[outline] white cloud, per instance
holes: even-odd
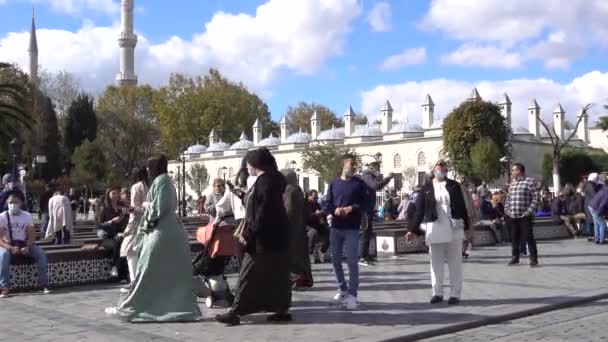
[[[596,103],[591,112],[592,122],[599,115],[603,113],[602,105],[606,103],[608,91],[608,72],[593,71],[580,76],[567,83],[561,83],[548,79],[517,79],[501,81],[489,81],[471,82],[443,79],[436,79],[418,82],[412,81],[399,84],[385,85],[380,85],[372,89],[364,91],[360,94],[362,111],[373,120],[379,116],[379,110],[386,100],[390,100],[394,108],[402,108],[401,112],[394,115],[396,119],[420,123],[422,116],[421,104],[426,94],[430,94],[436,105],[435,110],[436,115],[442,119],[455,107],[468,97],[473,87],[477,87],[480,94],[485,100],[498,102],[506,91],[512,102],[512,115],[514,127],[519,126],[527,128],[527,108],[532,98],[536,98],[541,107],[542,115],[550,121],[551,114],[557,103],[561,103],[566,111],[566,118],[574,121],[582,106],[588,103]]]
[[[188,40],[175,36],[164,42],[153,44],[140,34],[136,54],[136,71],[141,83],[158,84],[167,80],[170,73],[177,72],[192,74],[204,74],[209,67],[215,67],[230,78],[241,81],[250,87],[261,92],[266,92],[274,79],[285,70],[301,73],[311,73],[317,71],[329,58],[342,54],[345,39],[355,18],[360,15],[361,9],[357,0],[333,1],[318,0],[314,1],[305,0],[293,1],[271,0],[257,8],[255,16],[217,12],[205,26],[205,31]],[[117,40],[119,30],[118,23],[111,27],[96,27],[87,22],[76,32],[47,29],[38,29],[39,63],[49,71],[66,70],[76,74],[87,89],[100,89],[113,82],[118,69],[119,51]],[[16,62],[23,67],[27,65],[27,47],[29,36],[28,32],[11,33],[0,39],[0,55],[5,60]]]
[[[528,57],[543,60],[547,68],[563,68],[568,66],[572,60],[582,55],[585,48],[604,47],[608,47],[608,26],[605,21],[608,16],[608,3],[604,0],[574,0],[570,1],[552,0],[539,1],[517,0],[502,1],[499,6],[495,1],[476,0],[464,1],[454,0],[434,0],[422,21],[422,28],[441,31],[449,37],[461,40],[468,44],[496,44],[498,49],[507,49],[514,53],[519,53]],[[560,41],[554,40],[561,37]]]
[[[398,54],[387,57],[379,66],[379,69],[383,71],[392,71],[397,70],[405,66],[410,65],[423,64],[426,60],[426,50],[423,46],[418,48],[413,48],[407,49],[402,52]]]
[[[372,30],[376,32],[387,32],[392,29],[391,18],[392,17],[390,4],[386,2],[378,2],[372,9],[369,14],[367,19],[369,23]]]
[[[508,69],[519,67],[522,65],[522,56],[518,53],[510,52],[505,49],[503,49],[488,45],[484,46],[469,44],[464,44],[454,51],[441,57],[441,62],[445,64],[453,64],[467,66],[479,66],[488,68],[493,67]]]

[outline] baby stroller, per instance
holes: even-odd
[[[224,274],[224,270],[231,257],[237,254],[236,240],[233,235],[236,228],[236,224],[233,217],[229,216],[216,221],[213,218],[206,227],[200,227],[197,231],[197,240],[203,244],[204,248],[202,252],[193,262],[193,273],[194,291],[198,298],[205,298],[205,303],[208,308],[218,305],[226,307],[232,306],[234,298]]]

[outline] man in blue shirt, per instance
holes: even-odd
[[[356,169],[356,160],[354,156],[347,155],[343,158],[341,175],[330,183],[324,203],[325,211],[330,214],[328,218],[330,222],[330,233],[331,259],[339,288],[339,292],[333,299],[334,303],[348,310],[355,310],[358,304],[357,299],[358,281],[358,261],[359,253],[358,249],[359,231],[362,215],[366,212],[369,199],[369,187],[359,178],[354,176]],[[342,254],[345,249],[349,273],[349,281],[347,285],[342,265]]]

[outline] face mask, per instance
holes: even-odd
[[[435,173],[435,177],[440,180],[442,180],[446,178],[446,174],[440,171],[436,171]]]
[[[346,177],[352,177],[353,175],[353,171],[350,169],[345,169],[347,168],[343,169],[343,175]]]
[[[11,214],[13,215],[17,215],[19,214],[21,210],[17,204],[13,203],[9,203],[8,205],[8,209]]]
[[[249,176],[247,180],[247,187],[248,189],[252,187],[254,185],[257,178],[256,176]]]
[[[256,175],[255,170],[252,168],[251,167],[247,167],[247,170],[250,176],[254,176],[255,177]]]

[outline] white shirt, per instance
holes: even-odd
[[[33,219],[31,214],[25,211],[21,211],[20,215],[10,215],[10,219],[12,228],[12,236],[14,241],[27,241],[27,227],[33,225]],[[4,212],[0,214],[0,233],[4,236],[6,236],[8,240],[10,237],[8,230],[8,220],[7,218],[8,212]]]
[[[452,219],[449,193],[446,187],[446,182],[433,182],[434,192],[436,203],[437,221],[426,223],[425,226],[427,243],[431,244],[436,243],[447,243],[458,240],[462,241],[464,238],[464,222],[460,219]]]

